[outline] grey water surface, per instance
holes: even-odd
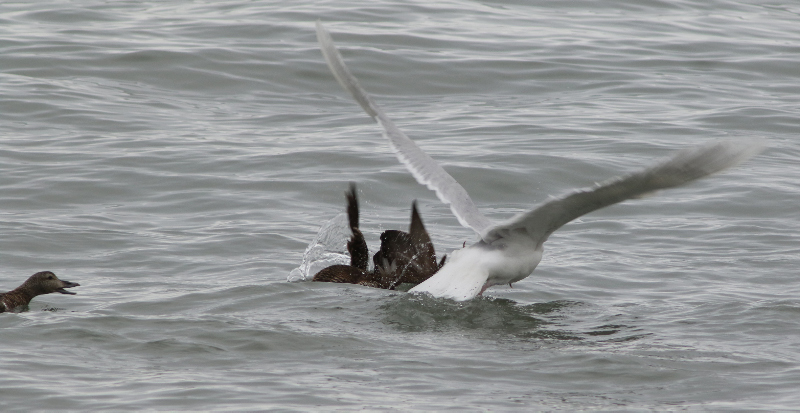
[[[565,410],[789,410],[800,404],[800,4],[776,1],[383,1],[258,1],[75,1],[0,2],[0,291],[10,290],[36,271],[49,270],[80,285],[75,296],[56,294],[36,297],[26,313],[0,314],[0,398],[3,410]],[[476,240],[440,202],[399,164],[378,129],[331,77],[316,43],[314,21],[326,24],[355,75],[403,130],[458,180],[489,219],[503,220],[555,195],[640,168],[679,149],[718,138],[766,138],[768,149],[740,167],[684,187],[599,210],[563,227],[545,244],[545,257],[533,275],[511,287],[491,288],[483,298],[463,303],[355,286],[286,281],[323,224],[343,211],[347,182],[357,182],[362,210],[362,230],[374,251],[382,230],[407,228],[411,201],[416,198],[439,255]]]

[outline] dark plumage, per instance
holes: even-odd
[[[349,190],[346,194],[348,219],[352,234],[351,238],[347,243],[347,249],[351,256],[351,266],[366,272],[368,265],[369,254],[368,247],[363,235],[359,229],[359,208],[355,184],[351,182]]]
[[[373,256],[374,271],[366,271],[369,255],[367,244],[359,228],[359,210],[355,185],[351,183],[349,190],[346,194],[348,215],[352,236],[346,245],[351,257],[351,265],[336,265],[325,268],[313,276],[313,281],[359,284],[376,288],[393,289],[398,285],[404,283],[418,284],[433,275],[444,264],[445,258],[437,265],[434,248],[429,236],[425,229],[416,207],[416,201],[412,205],[412,213],[409,233],[397,230],[387,230],[381,236],[381,249]]]
[[[79,286],[79,284],[59,279],[53,272],[47,271],[43,271],[35,274],[28,278],[22,285],[11,291],[4,293],[0,293],[0,313],[8,311],[13,311],[18,308],[26,308],[31,301],[35,296],[57,292],[63,294],[75,295],[75,293],[64,289]]]
[[[442,258],[441,263],[437,263],[435,251],[431,240],[423,224],[414,200],[412,204],[412,212],[409,233],[397,230],[388,230],[381,234],[381,247],[379,251],[373,258],[373,262],[376,268],[386,272],[392,272],[394,276],[393,283],[397,285],[405,283],[417,284],[426,280],[443,266],[447,256]]]

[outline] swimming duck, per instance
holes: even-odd
[[[494,223],[481,213],[464,188],[434,160],[405,135],[367,93],[348,69],[325,27],[316,22],[317,35],[323,55],[331,71],[341,86],[349,92],[366,113],[380,125],[398,159],[412,174],[419,183],[434,191],[440,200],[448,205],[461,225],[473,229],[479,237],[478,241],[470,246],[453,252],[447,264],[433,276],[408,291],[461,301],[480,296],[487,288],[497,285],[510,285],[529,276],[540,262],[543,252],[543,244],[553,232],[569,222],[585,214],[629,199],[642,197],[659,190],[677,187],[736,165],[760,152],[764,146],[763,141],[755,139],[727,140],[717,141],[680,151],[671,157],[648,168],[599,183],[590,188],[573,191],[563,196],[551,198],[532,210],[520,214],[503,223]]]
[[[0,294],[0,313],[5,312],[15,311],[15,309],[27,307],[31,300],[36,296],[46,294],[57,292],[63,294],[75,295],[76,293],[65,290],[65,289],[79,286],[79,284],[59,279],[53,272],[47,271],[43,271],[35,274],[28,278],[23,284],[11,291]]]
[[[388,230],[381,233],[381,248],[373,257],[374,271],[368,271],[368,247],[359,227],[359,209],[355,184],[351,184],[346,194],[348,219],[352,235],[346,246],[351,257],[350,265],[335,265],[325,268],[314,275],[312,281],[356,284],[385,289],[393,289],[400,284],[407,283],[417,284],[424,281],[436,272],[444,264],[446,256],[437,264],[434,247],[418,213],[416,202],[412,202],[412,213],[409,231]]]

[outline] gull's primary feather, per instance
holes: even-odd
[[[550,200],[529,212],[523,213],[502,224],[490,228],[483,238],[488,243],[509,235],[511,231],[524,230],[538,245],[546,241],[550,234],[565,224],[587,213],[628,199],[640,197],[655,191],[679,186],[736,165],[762,150],[763,142],[759,140],[729,140],[714,142],[680,151],[672,157],[654,166],[638,172],[611,179],[594,187],[575,191],[563,197]]]
[[[318,39],[324,56],[330,69],[339,83],[349,92],[364,110],[368,114],[379,122],[397,157],[409,170],[417,181],[435,192],[440,200],[449,205],[453,213],[462,225],[473,229],[479,234],[483,234],[491,225],[490,221],[479,211],[464,188],[435,161],[423,151],[395,125],[359,84],[355,77],[351,74],[333,43],[330,35],[319,21],[316,25]]]

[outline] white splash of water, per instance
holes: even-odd
[[[350,257],[345,246],[351,234],[346,213],[341,213],[327,222],[322,226],[314,239],[305,250],[301,265],[290,272],[287,279],[288,282],[310,281],[314,274],[323,269],[329,266],[339,264],[350,264]]]

